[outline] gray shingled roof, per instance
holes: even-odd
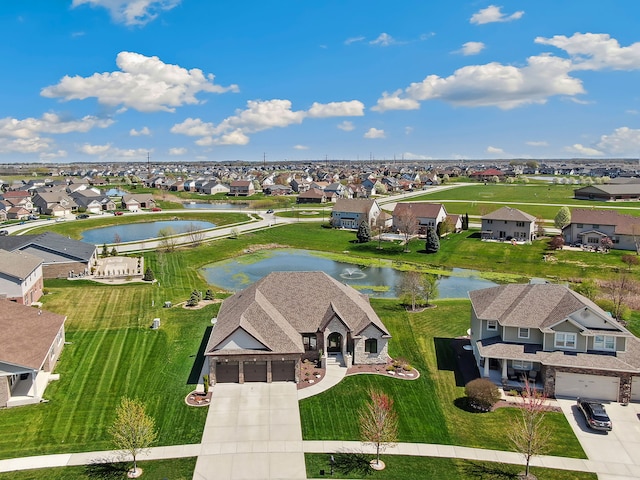
[[[622,234],[631,235],[640,233],[640,218],[629,215],[621,214],[615,211],[606,210],[572,209],[571,214],[571,224],[581,224],[602,225],[615,226],[615,234]]]
[[[11,252],[4,250],[0,250],[0,273],[17,279],[21,281],[27,278],[37,267],[43,263],[42,259],[28,253],[20,252]]]
[[[390,334],[369,303],[368,298],[350,287],[339,282],[323,272],[273,272],[244,290],[235,294],[224,301],[218,315],[218,321],[210,336],[206,351],[211,353],[238,328],[242,328],[264,345],[266,350],[275,353],[300,353],[305,352],[300,333],[316,333],[323,325],[331,311],[339,316],[355,336],[372,323],[386,335]]]
[[[393,216],[398,216],[403,214],[406,212],[410,212],[417,218],[436,218],[440,212],[440,210],[444,208],[442,204],[427,203],[419,202],[401,202],[397,203],[393,211]]]
[[[0,249],[11,251],[13,252],[17,250],[30,253],[43,259],[46,264],[59,262],[62,257],[73,261],[88,262],[92,257],[96,249],[96,245],[76,240],[51,232],[45,232],[37,235],[6,236],[0,237]]]
[[[505,206],[486,215],[482,215],[482,219],[514,221],[518,221],[533,222],[536,220],[536,217],[520,210]]]

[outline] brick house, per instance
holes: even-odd
[[[469,295],[472,306],[470,336],[473,352],[482,376],[491,378],[507,386],[521,385],[520,377],[524,375],[540,383],[548,396],[586,397],[611,401],[640,401],[640,340],[589,299],[562,285],[544,284],[512,284],[471,291]]]
[[[334,357],[348,367],[352,364],[385,364],[388,358],[388,343],[390,334],[369,303],[367,296],[321,272],[273,272],[249,287],[224,300],[220,308],[216,323],[211,333],[205,352],[209,362],[210,377],[213,383],[245,382],[300,381],[300,365],[302,360]]]

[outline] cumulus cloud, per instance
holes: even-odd
[[[175,108],[187,104],[197,104],[202,103],[195,96],[201,92],[218,93],[237,92],[239,88],[235,85],[224,87],[214,84],[214,74],[205,74],[199,69],[188,70],[177,65],[165,64],[157,56],[149,57],[133,52],[121,52],[117,55],[116,63],[120,71],[100,73],[95,73],[89,77],[73,76],[64,76],[58,84],[46,87],[41,92],[42,96],[50,98],[61,98],[66,101],[73,100],[82,100],[95,97],[102,104],[115,107],[120,105],[143,112],[167,111],[174,112]]]
[[[459,52],[466,56],[475,55],[479,53],[485,48],[485,43],[481,42],[470,41],[463,44],[463,45]]]
[[[446,78],[435,75],[428,75],[423,81],[410,84],[406,89],[396,91],[391,94],[384,92],[373,111],[418,109],[421,101],[438,99],[455,105],[471,107],[488,106],[496,106],[502,109],[510,109],[524,105],[545,103],[550,96],[561,95],[574,95],[585,93],[581,81],[568,75],[572,65],[569,60],[546,55],[528,57],[527,66],[519,67],[504,65],[496,62],[480,65],[473,65],[462,67]]]
[[[526,145],[536,147],[545,147],[549,146],[548,142],[546,141],[528,141],[527,140]]]
[[[321,104],[315,101],[307,113],[308,117],[313,118],[322,118],[342,116],[364,116],[364,104],[356,100],[343,102],[332,102],[325,104]]]
[[[58,151],[44,152],[39,155],[39,158],[43,160],[50,161],[61,158],[65,158],[68,156],[68,152],[65,150],[56,150]]]
[[[519,19],[524,15],[524,11],[517,11],[509,15],[501,12],[502,7],[493,5],[488,7],[480,10],[472,15],[470,19],[470,23],[479,25],[500,22],[508,22]]]
[[[108,10],[114,22],[122,23],[128,26],[144,25],[156,18],[160,12],[170,10],[177,6],[181,0],[73,0],[72,7],[73,8],[86,4],[95,7],[102,7]]]
[[[293,148],[297,150],[308,150],[309,148],[308,146],[302,145],[295,145]]]
[[[505,153],[505,152],[502,148],[490,146],[488,146],[486,150],[487,153],[492,154],[498,154],[500,155]]]
[[[137,130],[132,128],[129,132],[130,136],[147,136],[151,135],[151,132],[149,128],[145,126],[141,130]]]
[[[372,127],[365,133],[363,137],[367,139],[381,139],[385,138],[385,134],[384,130],[378,129]]]
[[[402,154],[404,159],[413,160],[431,160],[434,158],[433,157],[421,154],[418,154],[410,152],[406,152]]]
[[[344,120],[346,121],[344,121],[337,125],[337,128],[341,129],[341,130],[349,132],[349,131],[353,131],[355,128],[353,122]]]
[[[606,135],[602,135],[596,146],[602,150],[609,154],[631,154],[635,156],[640,150],[640,129],[632,129],[628,127],[619,127],[612,134]]]
[[[603,155],[603,152],[593,148],[585,146],[578,143],[568,147],[565,147],[565,151],[576,154],[588,156],[596,156]]]
[[[571,57],[574,70],[600,70],[604,69],[625,70],[634,70],[640,68],[640,41],[625,47],[621,47],[618,41],[607,34],[581,33],[576,33],[570,37],[562,35],[557,35],[551,38],[537,37],[534,41],[539,44],[554,46],[567,52]]]
[[[178,156],[185,155],[187,152],[187,148],[180,147],[176,147],[174,148],[170,148],[168,152],[170,156]]]
[[[101,158],[110,157],[120,157],[129,159],[134,158],[146,158],[150,150],[139,148],[141,149],[121,149],[113,146],[111,143],[102,145],[94,145],[86,143],[79,146],[78,151],[86,155],[97,156]]]

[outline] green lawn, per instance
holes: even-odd
[[[464,388],[455,371],[455,357],[449,339],[464,335],[469,325],[470,304],[467,300],[437,301],[437,307],[420,313],[408,313],[394,301],[372,299],[372,305],[393,336],[390,346],[390,355],[395,358],[403,357],[422,373],[419,379],[410,381],[376,375],[358,375],[348,377],[331,390],[302,401],[300,407],[304,440],[359,440],[357,412],[367,397],[367,391],[371,388],[384,391],[394,398],[399,417],[399,442],[437,443],[503,450],[514,450],[506,436],[507,426],[513,422],[518,412],[513,408],[501,408],[487,414],[470,413],[455,406],[464,395]],[[549,413],[545,420],[545,427],[553,432],[549,453],[553,455],[586,458],[563,413]]]
[[[81,480],[109,479],[114,480],[127,478],[126,472],[132,467],[132,463],[97,463],[92,465],[29,470],[0,473],[0,480],[40,480],[44,478],[48,480],[65,480],[70,479]],[[150,480],[170,479],[175,480],[192,480],[197,458],[186,458],[152,461],[138,461],[138,467],[143,469],[143,479]]]
[[[374,457],[370,455],[352,454],[334,454],[334,477],[344,479],[358,479],[367,478],[385,480],[422,480],[426,479],[435,480],[467,479],[518,480],[518,473],[523,471],[523,466],[477,461],[444,458],[385,455],[381,456],[381,460],[385,462],[386,468],[381,471],[375,471],[369,467],[368,461]],[[539,479],[552,480],[597,480],[597,475],[592,473],[557,470],[542,468],[532,468],[531,473],[535,474]],[[305,454],[307,478],[329,478],[331,469],[328,454]],[[324,475],[319,474],[324,469]]]

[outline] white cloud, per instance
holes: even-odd
[[[145,126],[141,130],[131,129],[129,133],[131,137],[132,136],[146,136],[151,135],[151,132],[149,128]]]
[[[391,94],[385,92],[372,109],[378,111],[408,109],[418,109],[420,101],[438,99],[456,105],[471,107],[488,106],[496,106],[503,109],[509,109],[529,104],[545,104],[549,96],[558,95],[575,95],[584,93],[581,81],[569,76],[571,61],[547,55],[529,57],[526,66],[520,68],[494,62],[482,65],[471,65],[460,68],[448,77],[440,77],[436,75],[429,75],[421,82],[413,83],[403,91],[399,90]]]
[[[603,155],[603,152],[590,147],[583,146],[582,144],[575,144],[569,147],[565,147],[565,151],[572,153],[589,156],[596,156]]]
[[[392,45],[397,43],[397,41],[390,35],[386,33],[381,33],[376,39],[369,42],[372,45],[377,45],[385,47],[388,46]]]
[[[308,146],[302,145],[295,145],[293,148],[297,150],[308,150],[309,148]]]
[[[312,106],[307,112],[307,116],[311,118],[324,118],[340,116],[364,116],[364,105],[361,101],[353,100],[352,101],[338,102],[331,102],[327,104],[321,104],[315,101]]]
[[[93,145],[86,143],[78,147],[78,151],[87,155],[98,156],[101,158],[110,157],[122,157],[130,159],[133,158],[137,158],[141,159],[146,158],[149,151],[148,149],[122,149],[114,147],[111,143],[102,145]]]
[[[341,129],[341,130],[349,132],[349,131],[353,131],[355,128],[353,122],[344,120],[346,121],[344,121],[337,125],[337,128]]]
[[[536,147],[545,147],[549,146],[548,142],[546,141],[528,141],[527,140],[526,145]]]
[[[488,146],[486,150],[487,153],[492,154],[497,154],[501,155],[506,153],[505,152],[502,148],[490,146]]]
[[[381,139],[385,138],[385,134],[384,130],[378,129],[372,127],[365,133],[363,137],[367,139]]]
[[[413,152],[407,152],[403,153],[403,159],[414,160],[431,160],[434,158],[433,157],[425,155],[412,153]]]
[[[247,108],[244,110],[237,110],[236,115],[226,118],[217,128],[220,132],[225,132],[235,128],[239,128],[248,133],[252,133],[276,127],[286,127],[292,124],[297,124],[301,123],[306,115],[304,111],[291,111],[291,100],[273,99],[267,101],[253,100],[247,101]]]
[[[508,22],[519,19],[524,15],[524,11],[518,11],[508,15],[502,12],[500,6],[491,5],[488,7],[480,10],[472,15],[470,19],[470,23],[479,25],[498,22]]]
[[[363,36],[359,36],[355,37],[347,38],[344,42],[345,45],[349,45],[353,43],[357,43],[361,42],[365,40],[365,37]]]
[[[636,114],[640,113],[638,110],[634,109],[629,109],[624,112],[631,115],[638,115]]]
[[[100,73],[95,73],[89,77],[73,76],[64,76],[58,84],[42,89],[41,95],[50,98],[61,98],[65,100],[82,100],[94,97],[102,104],[114,107],[120,105],[143,112],[167,111],[171,112],[185,104],[197,104],[202,103],[195,97],[199,92],[222,93],[230,91],[237,92],[239,88],[235,85],[224,87],[214,84],[214,75],[210,74],[206,75],[199,69],[188,70],[177,65],[165,64],[157,56],[149,57],[133,52],[121,52],[117,55],[116,63],[120,71]]]
[[[406,126],[404,130],[405,130],[405,135],[409,135],[413,133],[414,129],[414,127],[408,126]]]
[[[612,134],[606,135],[602,135],[596,146],[601,150],[609,154],[631,154],[636,156],[640,150],[640,129],[632,129],[628,127],[619,127]]]
[[[236,129],[228,133],[223,134],[218,138],[213,140],[213,145],[244,145],[248,144],[250,140],[248,136],[240,129]]]
[[[138,25],[143,25],[155,19],[161,11],[171,10],[179,4],[181,0],[73,0],[72,4],[72,8],[85,4],[95,7],[103,7],[108,9],[113,20],[118,23],[122,23],[129,26]]]
[[[111,144],[101,145],[93,145],[85,143],[86,144],[81,145],[78,150],[82,153],[89,155],[103,155],[111,149]]]
[[[52,161],[56,159],[62,158],[66,158],[68,156],[68,152],[64,150],[56,150],[58,151],[44,152],[39,155],[40,159],[48,161]]]
[[[476,55],[481,52],[485,47],[485,43],[481,42],[470,41],[463,44],[463,45],[459,52],[466,56]]]
[[[200,119],[188,118],[179,124],[175,124],[170,130],[171,133],[181,134],[189,136],[207,136],[212,135],[215,131],[215,127],[213,123],[205,123]]]
[[[0,153],[16,153],[29,154],[38,153],[42,154],[51,150],[53,146],[53,140],[49,138],[45,138],[37,136],[29,138],[7,138],[0,137]]]
[[[626,70],[635,70],[640,68],[640,41],[625,47],[621,47],[618,41],[607,34],[581,33],[576,33],[570,37],[562,35],[557,35],[551,38],[537,37],[534,43],[553,46],[567,52],[571,58],[574,70],[599,70],[603,69]]]
[[[172,156],[179,156],[184,155],[188,152],[187,148],[179,147],[175,147],[177,148],[170,148],[168,153]]]

